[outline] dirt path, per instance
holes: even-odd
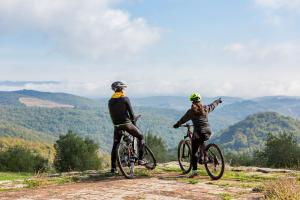
[[[215,185],[209,183],[209,178],[199,177],[194,184],[186,181],[175,180],[177,175],[172,175],[168,174],[166,175],[160,175],[150,178],[147,177],[130,180],[123,179],[122,177],[115,177],[97,181],[89,182],[65,184],[66,185],[55,185],[40,187],[33,189],[26,189],[9,192],[0,192],[0,199],[7,200],[17,199],[22,200],[46,200],[50,199],[54,200],[67,199],[82,199],[93,200],[100,199],[106,200],[119,199],[130,200],[141,199],[160,200],[195,199],[203,199],[207,200],[212,199],[226,199],[226,195],[230,194],[231,199],[258,199],[261,195],[253,192],[249,189],[232,187],[222,187]]]

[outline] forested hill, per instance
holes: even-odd
[[[61,93],[48,93],[26,90],[12,92],[0,92],[0,112],[2,128],[0,126],[0,136],[5,136],[16,137],[34,141],[38,138],[52,142],[53,138],[57,138],[61,134],[65,134],[68,130],[72,130],[83,136],[87,136],[93,139],[100,144],[100,148],[106,151],[110,150],[112,143],[113,131],[113,127],[108,113],[106,101],[98,101],[77,96]],[[159,135],[165,140],[169,147],[175,147],[182,136],[181,131],[173,129],[172,125],[178,118],[181,113],[171,109],[156,108],[136,107],[135,110],[136,114],[143,114],[139,124],[145,133],[150,132]],[[26,103],[21,103],[21,100]]]
[[[25,105],[21,103],[20,98],[27,98],[45,100],[61,104],[70,105],[74,106],[75,108],[84,109],[98,108],[102,106],[103,108],[104,104],[101,105],[101,102],[98,102],[94,100],[70,94],[64,93],[57,93],[43,92],[31,90],[20,90],[18,91],[12,91],[8,92],[4,91],[0,92],[0,106],[7,106],[22,107],[26,107]]]
[[[244,99],[233,97],[222,97],[223,103],[213,112],[209,116],[211,125],[216,133],[217,132],[244,119],[248,116],[260,112],[276,112],[295,118],[300,118],[300,97],[278,96],[268,96],[266,97],[262,97],[251,99]],[[157,108],[171,108],[180,111],[182,115],[185,110],[190,107],[190,103],[187,97],[178,97],[174,96],[170,97],[162,96],[152,97],[138,98],[134,99],[135,105]],[[219,97],[210,98],[203,97],[203,101],[206,105]]]
[[[107,99],[94,100],[74,95],[63,93],[58,93],[42,92],[30,90],[22,90],[13,92],[0,92],[0,120],[2,123],[2,129],[0,129],[0,136],[10,136],[33,140],[39,138],[50,141],[59,136],[59,134],[65,134],[68,130],[72,130],[83,136],[87,136],[92,138],[99,143],[101,148],[107,151],[111,148],[113,129],[107,108]],[[190,107],[188,99],[184,97],[149,97],[145,98],[132,98],[132,103],[136,114],[143,114],[142,118],[139,124],[145,133],[151,132],[162,137],[170,148],[174,148],[183,136],[186,130],[183,129],[175,130],[171,126],[186,112],[184,111]],[[258,112],[274,111],[295,117],[300,116],[300,99],[295,97],[266,97],[249,100],[231,97],[224,97],[224,103],[215,110],[210,116],[210,123],[215,133],[214,136],[218,136],[219,131],[244,119],[250,114]],[[204,98],[207,103],[217,98]]]
[[[294,133],[300,142],[300,121],[274,112],[264,112],[248,116],[247,118],[231,126],[227,129],[221,132],[219,136],[214,139],[214,143],[215,142],[219,144],[224,148],[237,151],[246,150],[246,151],[261,148],[265,142],[266,138],[269,133],[276,135],[283,133]]]

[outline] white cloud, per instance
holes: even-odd
[[[120,0],[41,0],[0,0],[0,28],[13,31],[21,29],[28,31],[33,30],[38,30],[44,34],[55,43],[55,49],[61,52],[83,56],[94,59],[100,59],[112,56],[118,58],[121,56],[130,56],[134,55],[142,50],[147,46],[156,42],[160,37],[159,29],[151,26],[142,18],[131,18],[129,13],[123,10],[114,8]]]
[[[237,42],[229,44],[224,46],[224,51],[229,53],[233,56],[245,61],[249,63],[257,63],[266,64],[281,63],[287,65],[293,65],[298,64],[300,60],[299,56],[300,52],[300,41],[293,41],[281,43],[272,44],[268,44],[255,40],[245,43],[241,43]]]
[[[276,26],[281,25],[287,20],[287,17],[291,22],[291,18],[288,17],[291,16],[295,18],[298,18],[298,14],[300,13],[300,0],[254,0],[256,5],[261,8],[262,8],[265,16],[265,22]]]
[[[255,0],[256,4],[263,7],[271,9],[300,9],[300,0]]]

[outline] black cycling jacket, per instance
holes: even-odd
[[[110,115],[114,125],[117,125],[130,123],[134,121],[134,115],[132,107],[130,101],[128,97],[122,96],[123,97],[116,98],[112,98],[110,99],[108,104]]]
[[[185,123],[190,120],[192,120],[194,127],[194,137],[199,138],[201,134],[206,134],[209,136],[210,136],[212,132],[210,126],[208,122],[208,113],[212,112],[217,106],[219,104],[219,100],[217,100],[212,103],[208,105],[205,105],[204,108],[206,111],[206,113],[202,115],[197,114],[191,109],[189,109],[181,119],[175,124],[180,125],[181,125]]]

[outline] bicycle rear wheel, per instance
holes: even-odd
[[[192,154],[190,142],[187,140],[181,140],[178,146],[178,159],[179,165],[184,174],[186,174],[190,172],[192,167],[191,162],[191,154]]]
[[[216,180],[220,179],[223,175],[225,169],[225,165],[223,156],[221,151],[219,147],[215,144],[208,144],[206,147],[205,151],[207,152],[208,160],[204,165],[205,165],[205,168],[208,174],[211,178],[211,179]]]
[[[130,156],[130,147],[126,146],[126,144],[124,143],[119,143],[117,147],[117,163],[120,170],[123,175],[128,179],[133,178],[134,168],[134,163],[132,163],[130,162],[132,158]]]
[[[149,147],[145,144],[144,147],[144,153],[143,158],[146,162],[145,168],[146,166],[146,168],[151,170],[155,169],[156,165],[156,160],[153,153]]]

